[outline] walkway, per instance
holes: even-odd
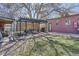
[[[66,36],[70,37],[68,36],[75,37],[79,37],[79,34],[75,34],[69,33],[63,33],[53,32],[49,32],[49,34],[56,35]]]

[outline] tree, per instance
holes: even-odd
[[[58,6],[58,10],[55,10],[59,13],[60,17],[69,16],[69,15],[79,13],[73,9],[75,9],[75,8],[79,6],[79,4],[69,4],[65,3],[67,4],[62,4],[62,8],[60,5],[60,10]]]
[[[71,13],[75,13],[72,9],[74,9],[75,7],[78,7],[78,4],[60,4],[60,3],[22,3],[20,4],[20,3],[15,4],[15,3],[6,3],[6,4],[0,4],[0,7],[2,5],[3,7],[2,7],[2,11],[0,13],[4,15],[7,15],[8,17],[10,17],[10,18],[16,18],[16,17],[19,18],[19,17],[28,17],[28,18],[35,18],[35,19],[47,19],[47,18],[50,18],[50,17],[53,18],[54,15],[54,13],[56,16],[59,15],[60,16],[63,17],[63,16],[67,16],[70,15]],[[68,6],[64,6],[64,5],[68,5]],[[0,9],[1,10],[1,8]],[[2,12],[3,11],[3,12]]]
[[[61,17],[68,16],[72,14],[72,13],[76,13],[73,9],[77,7],[78,7],[79,4],[67,4],[53,3],[45,3],[31,4],[30,3],[28,4],[29,3],[25,4],[26,3],[22,4],[27,10],[27,16],[30,18],[42,19],[46,19],[51,17],[49,16],[53,17],[53,14],[56,13],[58,14],[56,15],[59,15]]]
[[[23,8],[23,6],[17,3],[16,5],[15,3],[5,3],[5,4],[0,4],[0,6],[2,6],[3,9],[1,10],[1,8],[0,9],[1,10],[0,14],[3,16],[6,16],[10,18],[14,18],[17,11],[20,11],[21,8]],[[2,13],[1,12],[2,12]],[[3,14],[3,15],[2,15]]]
[[[29,17],[30,18],[42,19],[49,16],[52,12],[53,14],[53,10],[54,12],[56,8],[62,4],[56,4],[58,3],[53,4],[55,3],[49,3],[51,4],[47,3],[49,4],[41,3],[35,4],[37,3],[33,4],[24,4],[26,3],[22,4],[27,10],[27,13],[29,14],[27,14]]]

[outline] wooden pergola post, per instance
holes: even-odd
[[[34,30],[34,21],[33,23],[33,32]]]
[[[20,20],[20,36],[21,34],[21,18]]]
[[[40,31],[40,21],[39,23],[39,33]]]
[[[16,30],[18,33],[19,29],[19,24],[17,20]]]
[[[46,21],[45,26],[46,24],[45,28],[45,31],[48,32],[48,23]]]
[[[27,21],[25,21],[25,32],[27,29]]]
[[[13,33],[12,23],[11,25],[11,30]]]

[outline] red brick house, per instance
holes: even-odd
[[[75,15],[73,15],[60,18],[56,18],[50,19],[48,21],[48,30],[51,32],[59,32],[72,33],[78,33],[79,31],[79,14]]]

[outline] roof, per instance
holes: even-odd
[[[16,20],[11,18],[6,17],[0,16],[0,20],[11,21]]]
[[[47,20],[35,19],[25,18],[21,18],[17,21],[29,22],[39,22],[37,23],[43,22],[43,23],[47,22]]]
[[[59,19],[63,18],[75,16],[79,16],[79,14],[74,14],[76,15],[72,15],[61,17],[56,18],[46,19],[49,20]]]

